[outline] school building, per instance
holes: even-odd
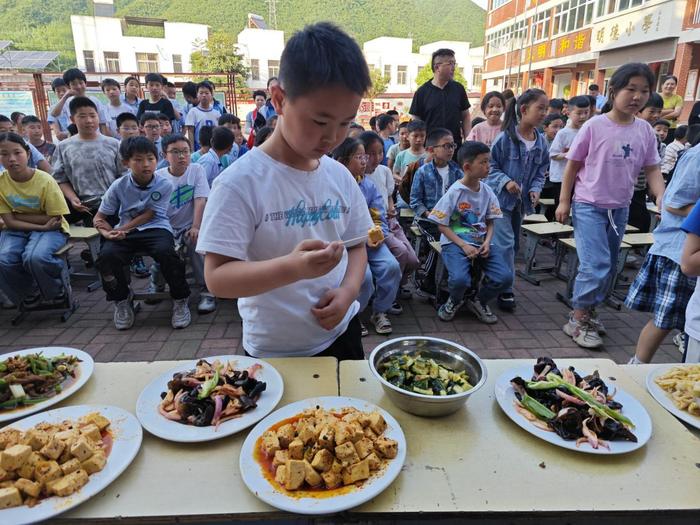
[[[518,93],[532,86],[544,89],[549,96],[566,98],[587,92],[587,86],[594,83],[603,88],[616,68],[625,63],[635,61],[648,63],[660,79],[669,73],[679,77],[678,93],[686,99],[689,108],[698,96],[698,73],[700,62],[700,0],[489,0],[486,23],[484,69],[481,89],[483,93],[493,89],[511,88]]]

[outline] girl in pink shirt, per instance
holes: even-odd
[[[481,109],[487,120],[478,124],[472,128],[466,140],[473,141],[478,141],[483,143],[490,147],[498,134],[501,132],[501,117],[505,109],[505,97],[499,92],[493,91],[486,94],[481,102]]]
[[[573,219],[579,264],[572,300],[573,311],[563,329],[580,347],[592,349],[602,346],[605,329],[596,314],[595,307],[604,302],[608,295],[616,272],[619,249],[626,226],[635,183],[640,170],[644,169],[651,192],[656,195],[659,206],[665,189],[659,166],[659,158],[654,131],[647,122],[634,117],[645,105],[655,84],[654,74],[645,63],[629,63],[619,68],[610,79],[608,101],[601,114],[586,122],[574,140],[566,157],[568,162],[563,175],[559,206],[556,211],[556,219],[563,223],[568,219],[573,197]]]

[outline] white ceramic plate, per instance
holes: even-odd
[[[700,430],[700,417],[695,416],[684,410],[681,410],[676,407],[670,395],[655,383],[656,378],[666,373],[673,368],[685,366],[682,364],[662,364],[651,370],[647,376],[646,381],[647,390],[657,402],[677,418],[694,427]]]
[[[368,402],[348,397],[327,396],[308,399],[293,403],[277,410],[258,423],[250,432],[241,449],[239,461],[243,481],[252,493],[263,501],[279,509],[298,514],[318,515],[340,512],[361,505],[383,492],[398,476],[404,463],[406,455],[406,442],[404,434],[397,421],[386,411]],[[327,409],[338,409],[352,407],[365,412],[379,411],[387,423],[385,436],[398,442],[398,453],[396,458],[390,460],[383,471],[366,481],[358,488],[350,492],[327,498],[293,497],[277,490],[265,477],[261,466],[254,457],[255,444],[259,437],[272,426],[280,421],[294,416],[309,408],[318,406]]]
[[[41,347],[28,349],[1,355],[0,362],[12,357],[30,354],[41,353],[46,357],[54,357],[63,354],[76,356],[80,361],[78,368],[78,377],[71,383],[63,388],[62,392],[40,403],[25,406],[10,410],[0,410],[0,423],[13,420],[27,416],[48,408],[65,399],[79,390],[88,380],[92,374],[94,369],[94,362],[90,354],[77,349],[64,347]]]
[[[31,508],[23,506],[0,510],[0,523],[4,524],[23,525],[49,519],[83,503],[100,492],[117,478],[132,462],[139,450],[142,440],[142,429],[137,419],[130,413],[118,407],[102,405],[80,405],[57,409],[34,415],[11,424],[8,428],[16,428],[20,430],[26,430],[42,422],[58,423],[68,419],[74,420],[93,412],[98,412],[110,420],[113,439],[113,446],[103,470],[90,476],[87,484],[75,494],[67,497],[53,497],[42,500],[39,504]]]
[[[230,436],[256,423],[272,411],[279,402],[283,394],[284,386],[282,377],[274,367],[265,361],[242,355],[227,355],[204,358],[211,364],[218,359],[221,363],[234,360],[236,369],[245,369],[255,364],[263,366],[256,374],[256,379],[266,383],[266,389],[259,397],[256,408],[244,413],[241,417],[222,422],[217,429],[213,426],[199,427],[170,420],[160,414],[158,408],[161,401],[161,393],[167,391],[167,385],[175,373],[193,370],[200,359],[184,362],[155,379],[142,392],[137,401],[136,414],[144,428],[150,433],[167,440],[188,443],[208,441]]]
[[[537,437],[552,444],[571,450],[584,453],[606,455],[627,453],[643,447],[651,436],[652,430],[651,420],[645,408],[634,398],[618,387],[614,381],[607,377],[603,377],[611,392],[616,391],[614,399],[623,405],[622,413],[634,423],[635,427],[632,431],[637,438],[638,442],[622,441],[608,441],[611,450],[603,448],[594,449],[587,443],[583,443],[577,448],[575,440],[565,440],[553,431],[549,432],[536,427],[516,411],[514,407],[515,393],[510,381],[514,377],[519,376],[528,381],[533,376],[533,366],[522,366],[510,370],[502,374],[497,380],[495,387],[495,395],[500,406],[509,418],[522,428]],[[582,376],[592,372],[576,370]]]

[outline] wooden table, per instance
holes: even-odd
[[[637,515],[648,519],[650,510],[663,515],[665,520],[674,519],[697,524],[700,481],[700,441],[656,402],[623,369],[607,359],[561,359],[561,364],[573,365],[583,371],[600,370],[603,377],[617,377],[616,383],[640,401],[648,411],[653,421],[653,434],[646,446],[632,453],[619,456],[596,456],[568,450],[548,444],[519,428],[502,412],[494,397],[494,384],[503,372],[523,364],[531,364],[533,360],[486,360],[488,379],[486,385],[470,399],[467,406],[451,416],[435,419],[413,416],[394,407],[372,375],[366,362],[340,362],[340,394],[369,400],[388,410],[402,425],[408,444],[408,455],[402,475],[382,494],[353,512],[362,513],[433,513],[455,517],[500,520],[523,517],[530,523],[557,523],[557,517],[569,523],[591,523],[593,519],[613,519],[608,523],[620,523],[619,518]]]
[[[58,521],[66,523],[94,523],[99,520],[123,518],[140,522],[159,517],[166,521],[195,519],[200,520],[208,516],[227,517],[238,515],[261,516],[277,511],[253,496],[244,484],[238,469],[239,453],[248,431],[243,431],[233,436],[206,443],[192,444],[173,443],[153,436],[144,430],[143,446],[134,461],[122,475],[101,493],[82,505],[62,515]],[[137,399],[143,388],[155,378],[178,364],[173,361],[147,363],[96,363],[94,375],[81,390],[58,406],[101,403],[116,405],[134,413]],[[284,382],[284,394],[278,407],[313,396],[338,395],[337,362],[333,357],[315,358],[289,358],[268,360],[282,375]]]

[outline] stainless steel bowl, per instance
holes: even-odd
[[[442,416],[455,412],[477,391],[486,383],[487,371],[483,362],[475,353],[460,345],[447,340],[429,337],[402,337],[390,340],[377,346],[372,352],[369,358],[369,366],[374,376],[381,384],[387,395],[395,405],[407,412],[417,415],[431,417]],[[475,385],[472,389],[462,393],[444,396],[433,396],[415,393],[404,390],[390,383],[383,378],[378,370],[380,363],[392,357],[399,355],[415,353],[419,350],[422,355],[458,372],[466,369],[470,384]]]

